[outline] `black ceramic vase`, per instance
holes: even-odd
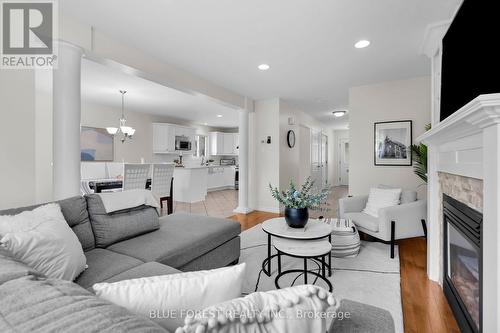
[[[287,208],[286,206],[285,211],[285,219],[289,227],[294,228],[305,228],[303,227],[307,224],[309,217],[308,208],[294,209],[296,208]]]

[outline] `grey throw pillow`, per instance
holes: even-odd
[[[43,274],[30,267],[14,257],[8,250],[4,248],[0,245],[0,285],[6,282],[22,277],[28,276],[32,276],[43,277]]]
[[[95,237],[96,247],[104,248],[120,241],[124,240],[149,232],[159,229],[159,217],[156,209],[149,206],[141,206],[111,213],[107,213],[99,195],[95,194],[86,196],[90,220]]]
[[[417,200],[417,192],[413,190],[403,189],[402,190],[400,200],[400,204],[405,204],[413,202]],[[377,186],[379,187],[377,188],[386,189],[391,189],[396,187],[381,184]]]

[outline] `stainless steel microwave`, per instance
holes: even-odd
[[[192,146],[191,147],[191,142],[187,136],[176,136],[175,139],[175,150],[180,151],[190,151]]]

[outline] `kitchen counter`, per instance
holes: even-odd
[[[176,201],[188,203],[192,203],[202,201],[206,199],[207,191],[207,185],[208,167],[202,166],[197,167],[176,167],[174,170],[174,196]]]

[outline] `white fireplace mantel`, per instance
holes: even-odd
[[[416,139],[430,145],[437,145],[445,143],[482,132],[485,127],[500,123],[500,93],[492,94],[480,95],[453,114],[433,127],[433,128]]]
[[[441,232],[441,200],[440,196],[439,171],[483,180],[483,225],[482,230],[483,266],[483,332],[500,332],[500,276],[500,94],[487,94],[478,97],[444,120],[434,125],[431,130],[416,139],[428,145],[428,241],[427,268],[429,278],[442,283],[443,277],[443,268],[440,259],[443,254],[443,236]]]

